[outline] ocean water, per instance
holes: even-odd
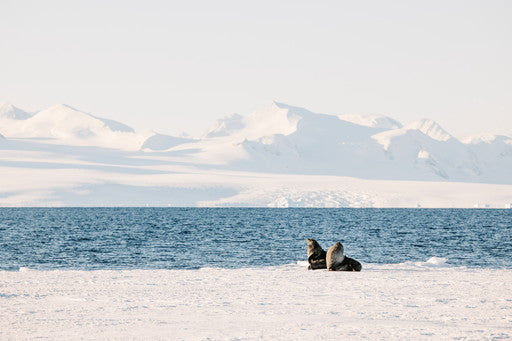
[[[482,268],[512,268],[512,210],[484,209],[325,209],[304,208],[284,209],[257,208],[0,208],[0,269],[16,271],[21,267],[42,270],[66,269],[83,270],[110,269],[195,269],[206,267],[237,268],[287,264],[306,259],[306,238],[314,238],[326,249],[336,241],[344,243],[346,254],[364,263],[399,263],[407,261],[424,261],[431,257],[444,257],[450,265]]]

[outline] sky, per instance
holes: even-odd
[[[0,99],[30,111],[37,111],[58,103],[65,103],[84,111],[123,122],[139,130],[151,129],[161,133],[174,134],[184,131],[193,135],[200,135],[220,117],[234,113],[246,115],[274,100],[318,112],[333,114],[380,114],[390,116],[404,123],[426,117],[434,120],[455,136],[488,132],[512,135],[512,0],[421,1],[303,1],[242,1],[125,1],[52,1],[1,0],[0,6]]]

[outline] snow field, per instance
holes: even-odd
[[[363,264],[363,271],[359,273],[307,271],[305,263],[266,268],[177,270],[83,271],[36,271],[22,268],[20,272],[0,272],[0,339],[122,339],[231,340],[364,339],[510,339],[512,335],[512,270],[474,269],[445,267],[442,259],[433,258],[427,262],[384,265]]]

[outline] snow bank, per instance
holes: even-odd
[[[231,270],[210,268],[195,270],[71,271],[53,271],[43,272],[26,269],[22,272],[0,272],[0,339],[31,339],[41,337],[53,339],[187,339],[286,340],[309,339],[445,339],[450,338],[489,339],[512,338],[512,270],[467,269],[439,266],[443,261],[435,258],[421,264],[395,264],[381,265],[363,264],[363,271],[358,273],[307,271],[304,263],[276,267],[237,269]]]

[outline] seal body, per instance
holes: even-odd
[[[326,254],[326,266],[329,271],[361,271],[362,265],[356,260],[349,257],[344,256],[344,249],[341,243],[338,242],[331,246],[328,250]]]
[[[326,251],[322,249],[322,248],[316,240],[312,239],[307,239],[307,252],[309,267],[308,265],[308,270],[326,269]]]

